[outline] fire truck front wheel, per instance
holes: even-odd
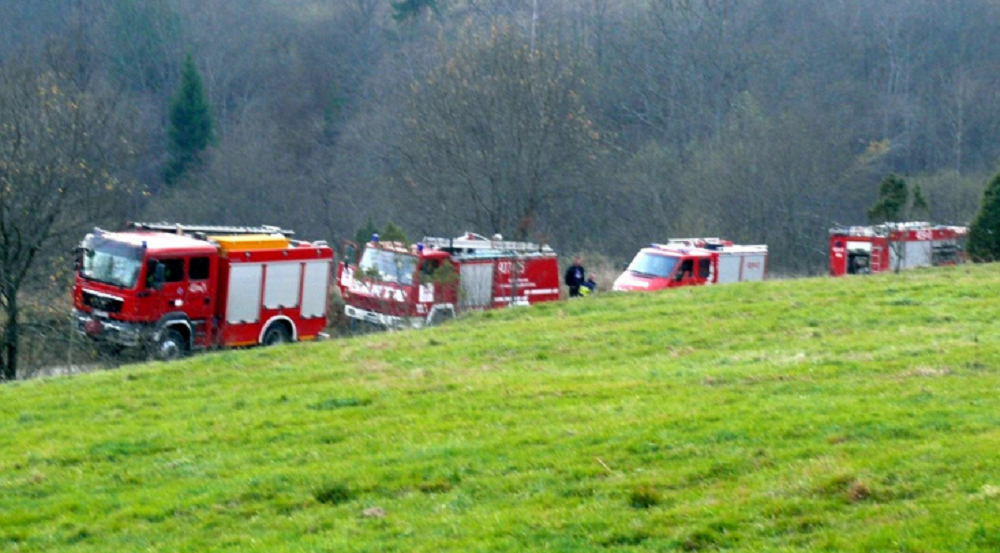
[[[165,361],[171,361],[181,358],[187,350],[187,345],[181,333],[172,328],[168,328],[161,331],[158,339],[153,346],[153,354],[157,359]]]

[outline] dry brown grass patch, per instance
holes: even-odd
[[[913,377],[941,377],[953,374],[953,370],[949,367],[934,368],[930,367],[917,367],[905,373],[904,376]]]
[[[672,358],[675,358],[690,354],[694,352],[694,348],[688,347],[687,346],[678,348],[672,347],[668,348],[669,354]]]
[[[358,372],[367,374],[376,373],[381,373],[385,372],[390,368],[389,364],[379,360],[372,360],[366,362],[359,367]]]
[[[726,381],[723,377],[715,377],[710,375],[706,375],[703,381],[704,385],[712,387],[725,385]]]
[[[872,491],[868,483],[862,480],[854,480],[848,487],[846,491],[848,500],[852,502],[858,502],[866,500],[872,497]]]

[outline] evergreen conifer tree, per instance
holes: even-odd
[[[398,242],[404,244],[409,244],[409,241],[405,233],[401,227],[390,221],[386,223],[382,233],[380,236],[382,240],[389,242]]]
[[[991,262],[1000,259],[1000,172],[991,179],[986,188],[978,213],[973,222],[970,229],[968,243],[968,254],[973,261],[982,262]]]
[[[164,173],[164,179],[167,184],[174,184],[191,168],[201,163],[203,151],[211,144],[213,123],[207,98],[204,91],[201,77],[190,53],[186,56],[182,69],[180,86],[170,103],[169,112],[168,143],[169,158]]]
[[[356,231],[354,240],[359,246],[363,246],[370,241],[373,235],[379,232],[378,228],[374,223],[371,217],[369,216],[365,224]]]
[[[889,175],[880,183],[878,200],[875,205],[870,208],[868,214],[870,219],[874,222],[894,223],[899,221],[899,217],[904,213],[909,197],[908,187],[904,179],[895,175]]]
[[[366,223],[355,232],[355,242],[362,246],[370,241],[374,234],[378,235],[380,241],[387,242],[399,242],[405,244],[410,244],[409,240],[404,230],[398,225],[390,221],[385,224],[384,228],[380,231],[369,216]]]

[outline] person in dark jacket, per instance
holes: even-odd
[[[574,258],[573,263],[566,271],[564,278],[564,283],[569,289],[569,297],[580,297],[580,286],[585,282],[585,270],[582,265],[581,258],[578,256]]]

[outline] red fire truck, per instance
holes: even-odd
[[[861,227],[859,226],[831,228],[829,232],[830,274],[834,276],[849,274],[867,274],[895,270],[897,266],[901,269],[925,266],[954,265],[965,261],[964,245],[968,232],[967,227],[934,225],[925,221]]]
[[[504,241],[499,235],[490,239],[474,233],[468,233],[457,238],[426,238],[412,246],[391,242],[381,242],[375,234],[358,260],[356,245],[346,241],[343,259],[338,269],[338,285],[345,303],[345,313],[353,323],[367,323],[386,328],[420,327],[435,324],[466,310],[479,310],[500,307],[526,305],[559,299],[560,281],[557,255],[549,246],[526,242]]]
[[[767,245],[736,245],[732,242],[713,238],[689,238],[685,239],[671,239],[666,244],[654,243],[640,250],[628,267],[614,282],[613,291],[650,291],[687,286],[764,280],[767,270]]]
[[[315,338],[326,326],[333,251],[326,243],[291,240],[292,232],[274,227],[230,227],[135,223],[123,232],[110,232],[96,229],[85,237],[80,247],[74,291],[74,318],[78,332],[117,348],[143,348],[161,359],[173,359],[197,349],[271,344]]]

